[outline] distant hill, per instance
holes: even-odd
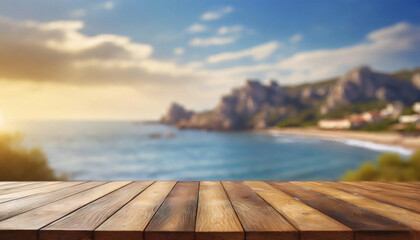
[[[372,71],[369,67],[358,67],[339,77],[313,83],[294,86],[281,87],[274,80],[265,86],[256,80],[248,80],[244,86],[232,90],[230,94],[224,95],[213,110],[203,113],[196,113],[186,110],[177,103],[172,105],[162,121],[183,128],[196,128],[212,130],[239,130],[257,128],[263,128],[280,124],[288,125],[315,124],[318,119],[328,116],[338,117],[356,111],[368,110],[383,107],[386,103],[395,102],[400,102],[406,105],[410,105],[420,100],[420,69],[399,71],[391,74],[385,74]]]

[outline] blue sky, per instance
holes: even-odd
[[[6,49],[16,49],[20,54],[7,55],[3,61],[8,64],[7,70],[0,71],[0,84],[20,89],[24,85],[27,89],[16,90],[31,94],[30,88],[48,92],[58,88],[63,92],[76,92],[83,100],[91,89],[102,94],[95,103],[95,109],[104,109],[100,114],[87,109],[83,112],[65,115],[61,118],[74,118],[81,115],[97,118],[114,116],[116,111],[106,107],[115,101],[114,92],[106,89],[112,86],[129,97],[119,102],[124,105],[136,98],[148,101],[143,114],[131,111],[139,105],[130,105],[119,114],[124,118],[152,118],[158,116],[166,105],[173,101],[178,101],[192,108],[205,109],[215,105],[220,95],[241,84],[248,78],[257,78],[264,82],[272,78],[285,85],[299,84],[340,75],[359,65],[369,65],[376,70],[388,72],[404,68],[418,67],[420,62],[420,0],[294,0],[240,0],[232,1],[210,0],[135,0],[0,0],[0,39]],[[51,109],[43,97],[38,95],[40,108]],[[79,108],[83,103],[71,102],[69,108]],[[16,112],[9,115],[24,116]],[[47,118],[46,113],[38,117]]]
[[[262,0],[228,1],[213,0],[209,1],[199,0],[183,0],[179,1],[161,0],[141,0],[137,1],[129,0],[117,0],[111,1],[113,6],[109,11],[100,7],[108,1],[62,0],[55,1],[45,0],[2,0],[0,4],[0,15],[22,20],[53,21],[58,19],[67,20],[82,19],[85,23],[85,27],[81,32],[91,35],[106,33],[132,37],[133,41],[154,45],[154,57],[164,59],[173,57],[173,49],[177,47],[185,48],[185,55],[178,59],[183,62],[200,59],[215,53],[230,51],[237,51],[273,40],[287,42],[294,34],[301,34],[303,39],[296,44],[280,50],[278,57],[285,57],[297,52],[323,48],[327,49],[341,47],[363,41],[365,35],[371,31],[400,22],[415,24],[420,23],[420,0],[350,0],[342,1],[320,0],[298,0],[294,1],[280,0]],[[188,41],[195,37],[213,37],[221,26],[242,25],[247,31],[233,44],[229,44],[213,47],[190,47]],[[232,6],[234,10],[220,19],[209,21],[203,21],[199,19],[203,13],[222,9],[228,6]],[[188,34],[184,31],[194,23],[200,23],[208,27],[207,31],[195,34]],[[81,9],[85,10],[85,14],[73,17],[71,13]]]

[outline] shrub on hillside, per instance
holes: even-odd
[[[19,134],[8,134],[4,133],[0,135],[0,181],[21,181],[62,180],[66,179],[66,176],[57,176],[52,168],[49,167],[47,157],[40,148],[28,148],[23,145],[23,136]]]
[[[376,164],[369,162],[365,163],[360,166],[358,170],[348,171],[342,178],[342,180],[347,181],[420,181],[420,150],[418,150],[407,159],[403,159],[400,155],[396,154],[384,154],[378,157]]]

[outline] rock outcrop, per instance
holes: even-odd
[[[288,101],[288,97],[277,83],[272,81],[267,85],[263,85],[259,82],[255,80],[250,80],[242,87],[234,89],[229,95],[223,96],[220,102],[214,110],[207,112],[193,115],[190,120],[180,121],[176,126],[188,128],[201,128],[211,130],[236,130],[249,128],[266,127],[268,120],[275,121],[279,119],[269,119],[269,117],[274,115],[278,117],[286,114],[287,110],[283,105]]]
[[[184,121],[189,120],[194,113],[191,111],[186,110],[183,106],[177,103],[172,103],[166,115],[162,117],[161,122],[164,123],[171,124],[175,124],[181,121]]]
[[[339,79],[336,85],[332,88],[327,97],[325,105],[321,108],[323,113],[340,106],[353,103],[372,101],[374,100],[390,102],[400,101],[408,105],[420,100],[420,91],[411,84],[391,77],[385,74],[373,72],[369,67],[360,67],[350,71]]]
[[[360,103],[373,101],[398,102],[408,105],[420,100],[420,90],[408,81],[399,80],[384,74],[374,72],[367,67],[360,67],[350,71],[339,79],[332,79],[322,82],[285,88],[280,87],[276,82],[271,80],[266,86],[255,80],[248,80],[244,86],[232,90],[230,94],[224,96],[213,110],[199,113],[188,111],[178,104],[172,104],[168,113],[162,118],[162,122],[173,124],[181,128],[195,128],[211,130],[238,130],[254,128],[263,128],[275,125],[282,119],[295,119],[303,110],[320,109],[322,114],[342,106],[355,103]],[[420,82],[419,76],[413,76],[413,83]]]

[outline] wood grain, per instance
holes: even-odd
[[[300,231],[300,240],[349,240],[353,239],[353,234],[352,230],[330,217],[322,213],[315,209],[308,206],[300,201],[264,182],[250,182],[248,181],[244,183],[249,186],[253,190],[262,198],[280,213]]]
[[[270,184],[292,196],[297,197],[299,200],[329,216],[349,227],[354,231],[354,236],[356,240],[365,239],[373,240],[404,239],[412,239],[410,229],[406,226],[398,222],[347,203],[313,191],[306,187],[284,182],[270,182]]]
[[[39,240],[66,240],[89,239],[92,237],[93,231],[96,228],[115,212],[153,183],[152,181],[147,182],[134,182],[86,205],[74,212],[41,229],[39,233]],[[65,236],[63,236],[62,232],[66,232]]]
[[[124,182],[110,182],[105,184],[71,196],[60,200],[12,217],[0,222],[0,239],[27,240],[38,240],[38,230],[45,226],[62,217],[95,200],[126,185],[131,182],[126,181]]]
[[[372,186],[391,192],[400,194],[404,192],[404,196],[411,198],[414,196],[420,198],[420,189],[410,188],[412,187],[401,186],[389,183],[381,182],[365,182],[367,183],[361,183],[365,185]],[[409,195],[410,193],[411,195],[411,196]]]
[[[299,239],[299,235],[297,230],[274,209],[246,185],[241,182],[236,182],[224,181],[222,183],[233,206],[240,220],[245,231],[247,240],[256,240],[287,239]]]
[[[15,186],[0,190],[0,195],[23,191],[30,190],[46,186],[61,183],[59,182],[37,182],[39,183],[33,182],[35,183],[26,183],[21,185]]]
[[[175,184],[175,181],[167,181],[165,182],[157,182],[153,184],[113,215],[96,229],[94,232],[94,240],[113,240],[117,239],[132,240],[143,240],[144,231],[147,225]]]
[[[27,185],[33,184],[37,184],[39,182],[0,182],[0,190],[6,190],[4,189],[14,188]]]
[[[293,182],[296,184],[309,187],[313,190],[318,192],[344,201],[371,211],[390,218],[397,221],[402,223],[410,227],[413,231],[414,239],[420,239],[420,214],[401,208],[391,205],[367,198],[359,195],[355,195],[347,192],[324,186],[318,183],[304,182]]]
[[[346,183],[323,182],[322,182],[322,184],[343,190],[348,192],[360,194],[360,195],[371,198],[376,200],[405,208],[411,210],[415,211],[420,213],[420,206],[419,201],[398,197],[387,195],[381,193],[369,191]]]
[[[104,182],[87,182],[73,186],[72,186],[55,191],[47,193],[25,197],[10,201],[0,204],[0,221],[22,213],[49,203],[53,202],[83,191],[97,186],[106,183]]]
[[[419,186],[418,182],[389,182],[395,185],[398,185],[408,187],[414,189],[420,189],[420,184]]]
[[[16,183],[20,183],[16,181],[0,181],[0,187],[4,185],[12,184]]]
[[[33,195],[38,194],[40,194],[57,190],[67,187],[79,184],[82,182],[62,182],[51,184],[47,184],[47,182],[45,182],[46,186],[39,186],[35,188],[17,192],[14,192],[6,194],[0,195],[0,203],[1,203],[16,199]],[[34,185],[29,185],[32,186]]]
[[[420,199],[420,193],[417,193],[416,190],[405,189],[403,188],[401,189],[397,188],[401,186],[398,186],[394,189],[385,187],[380,185],[376,185],[371,183],[349,182],[341,182],[347,184],[348,184],[364,189],[374,192],[381,193],[385,195],[389,195],[391,196],[403,198],[413,199],[415,200]]]
[[[220,182],[200,182],[199,198],[198,207],[196,227],[196,240],[237,240],[244,239],[245,237],[241,224],[227,196],[223,187]]]
[[[145,231],[145,238],[148,240],[171,240],[173,239],[194,240],[194,233],[196,216],[198,196],[199,182],[178,182],[174,187],[151,220]]]

